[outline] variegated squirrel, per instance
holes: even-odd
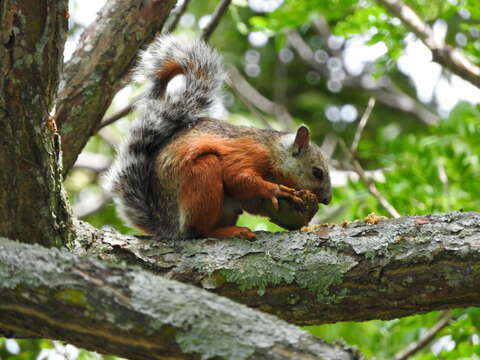
[[[168,239],[179,239],[191,237],[238,237],[251,239],[256,235],[247,228],[235,226],[239,215],[244,211],[260,215],[265,214],[258,199],[270,199],[274,206],[278,206],[278,198],[288,198],[295,202],[303,201],[294,195],[294,189],[305,189],[315,193],[320,203],[328,204],[332,196],[328,165],[318,146],[311,142],[308,128],[302,126],[294,133],[234,125],[210,117],[212,107],[221,100],[221,89],[225,75],[220,56],[202,41],[185,40],[169,35],[161,35],[141,54],[136,74],[146,79],[148,86],[145,96],[135,105],[139,114],[132,124],[128,136],[121,146],[117,157],[106,177],[106,187],[112,193],[121,217],[144,232]],[[178,75],[184,75],[183,90],[167,91],[168,83]]]

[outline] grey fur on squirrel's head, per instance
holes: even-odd
[[[291,133],[285,134],[280,137],[280,145],[276,150],[276,158],[280,163],[276,165],[284,170],[286,174],[298,184],[300,188],[309,190],[316,194],[319,201],[325,204],[329,203],[332,195],[328,164],[319,146],[310,141],[310,134],[308,128],[304,126],[300,126],[297,130],[297,133]]]

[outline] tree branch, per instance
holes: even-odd
[[[202,31],[201,39],[205,41],[209,41],[208,40],[218,25],[222,17],[226,12],[231,2],[231,0],[221,0],[220,2],[215,9],[208,24],[207,25]]]
[[[358,359],[356,352],[341,345],[329,345],[301,330],[269,315],[256,311],[200,289],[142,271],[122,266],[114,266],[95,260],[77,257],[66,251],[21,244],[0,237],[0,328],[7,332],[62,340],[87,349],[133,359],[194,359],[198,358],[259,359]]]
[[[385,84],[377,84],[372,87],[366,87],[362,80],[362,75],[358,76],[349,76],[341,83],[350,88],[358,88],[375,98],[384,105],[403,112],[411,114],[424,123],[429,125],[437,123],[439,119],[437,115],[434,114],[408,95],[403,92],[392,84],[389,78]],[[329,76],[330,71],[327,66],[314,60],[314,53],[310,47],[296,30],[293,30],[288,33],[287,39],[290,45],[305,62],[310,67],[324,76]],[[325,22],[323,26],[317,22],[316,27],[321,28],[319,32],[323,37],[330,33]],[[341,52],[330,54],[339,58],[341,57]]]
[[[394,356],[394,360],[406,360],[411,356],[416,353],[424,347],[444,328],[450,323],[453,317],[452,313],[449,311],[444,311],[439,321],[431,328],[417,341],[412,343]]]
[[[360,321],[374,319],[389,319],[442,309],[480,305],[480,276],[477,269],[480,258],[480,213],[452,213],[412,217],[406,216],[372,225],[359,221],[345,226],[319,227],[313,232],[257,233],[257,241],[208,239],[183,241],[173,244],[166,244],[148,237],[138,238],[95,230],[84,224],[80,224],[75,252],[82,255],[96,256],[109,261],[133,263],[168,277],[200,286],[247,305],[271,313],[296,324],[314,324],[342,321]]]
[[[231,65],[227,68],[228,76],[226,80],[227,84],[247,102],[263,112],[277,117],[279,121],[287,131],[294,129],[294,122],[292,117],[285,106],[276,103],[265,97],[246,80],[235,66]]]
[[[135,60],[138,50],[153,39],[154,35],[162,26],[176,0],[113,0],[107,2],[98,15],[94,22],[84,31],[78,46],[71,59],[66,65],[58,96],[56,117],[63,140],[64,160],[64,174],[72,167],[78,155],[99,124],[113,97],[123,82],[123,78],[127,74]]]
[[[435,40],[433,35],[433,31],[428,24],[423,21],[414,10],[400,0],[378,0],[380,4],[387,8],[392,14],[400,19],[404,24],[408,28],[432,51],[434,60],[441,64],[457,75],[480,88],[480,68],[469,59],[458,49],[448,44],[442,44]]]
[[[74,166],[76,168],[82,168],[90,170],[99,173],[106,171],[110,166],[113,161],[110,157],[98,153],[86,152],[82,152],[79,156]]]
[[[165,33],[170,33],[174,31],[178,24],[181,18],[185,12],[187,8],[189,3],[192,0],[183,0],[183,1],[180,6],[178,6],[170,16],[167,23],[164,28],[163,31]]]
[[[371,97],[368,102],[367,108],[363,114],[359,122],[355,133],[354,138],[350,147],[350,150],[354,155],[357,151],[357,149],[364,129],[367,123],[375,105],[375,98]]]
[[[110,125],[120,119],[126,116],[132,112],[134,107],[135,100],[133,100],[133,101],[115,113],[103,119],[96,129],[95,132],[96,133],[103,128]]]

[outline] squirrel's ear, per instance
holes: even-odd
[[[302,125],[297,130],[296,136],[293,145],[293,155],[295,156],[299,155],[304,152],[308,148],[310,141],[310,134],[309,130],[306,126]]]

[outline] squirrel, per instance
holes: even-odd
[[[112,194],[120,216],[128,223],[146,233],[173,240],[195,237],[236,237],[253,239],[256,234],[247,228],[235,226],[238,217],[244,211],[259,215],[266,215],[257,199],[268,199],[278,209],[278,198],[285,198],[298,203],[303,200],[293,194],[295,190],[306,189],[315,194],[319,202],[327,204],[331,201],[331,186],[327,163],[318,146],[310,142],[310,131],[303,125],[294,133],[234,125],[210,117],[212,108],[221,101],[221,89],[225,75],[220,55],[200,40],[182,40],[170,35],[160,35],[141,55],[135,74],[147,81],[147,92],[136,105],[139,116],[134,120],[113,164],[106,177],[105,186]],[[166,86],[178,75],[183,75],[182,91],[170,91]]]

